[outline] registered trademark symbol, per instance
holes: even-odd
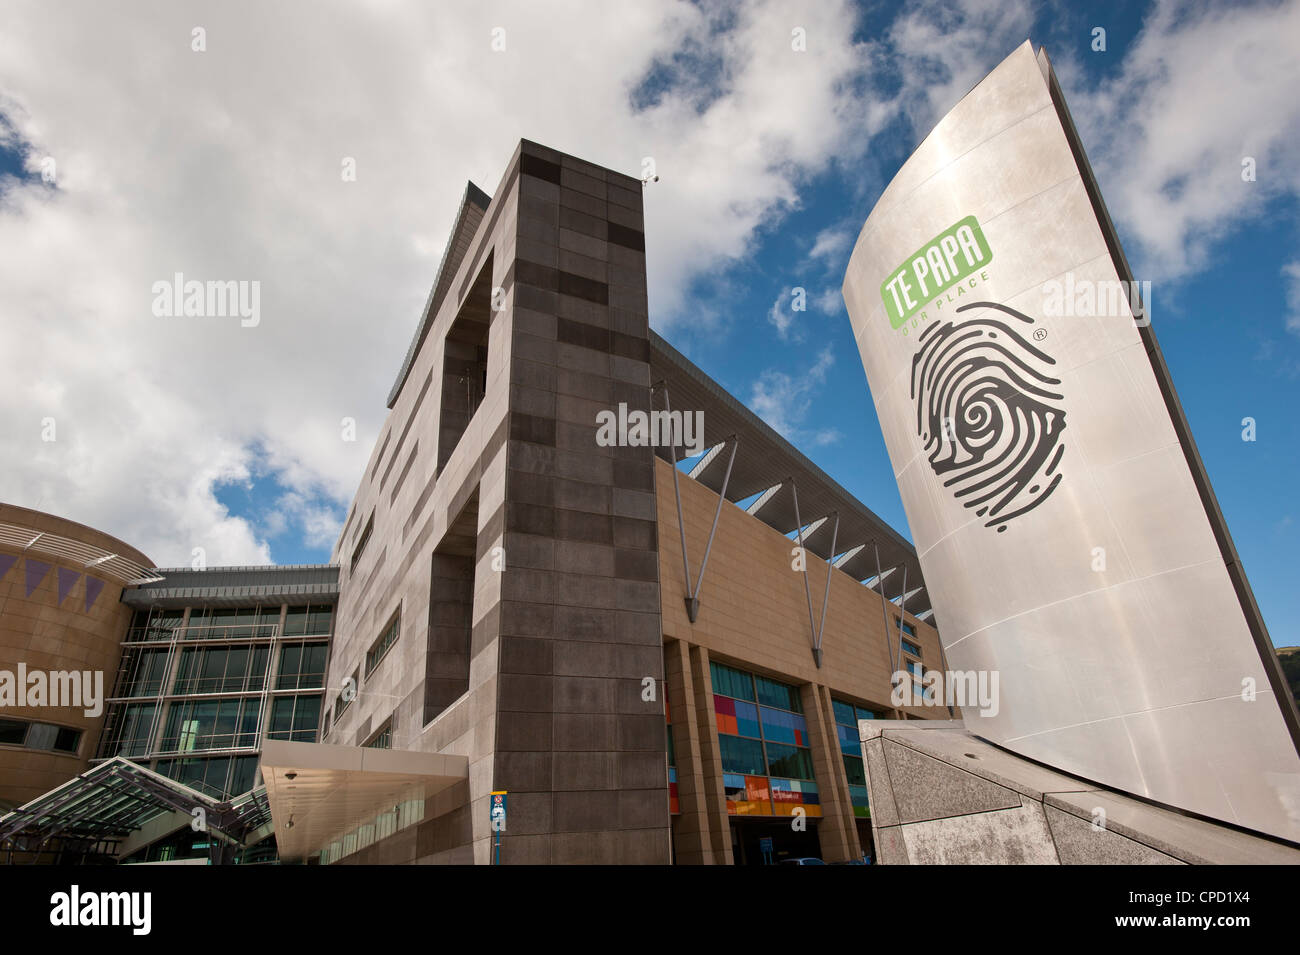
[[[1034,331],[1033,336],[1036,341],[1043,341],[1047,336],[1047,330],[1044,328],[1039,328]]]

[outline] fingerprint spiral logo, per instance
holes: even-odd
[[[933,472],[948,487],[955,488],[954,496],[1001,533],[1012,519],[1035,508],[1051,495],[1063,478],[1057,470],[1064,452],[1065,411],[1057,405],[1064,396],[1054,389],[1061,381],[1045,373],[1056,361],[1024,338],[1014,323],[1034,324],[1034,319],[1006,306],[978,301],[955,310],[992,309],[1008,318],[983,317],[931,326],[921,335],[912,366],[911,395],[916,404],[917,428]]]

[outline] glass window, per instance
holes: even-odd
[[[849,785],[866,786],[866,777],[862,758],[849,755],[842,756],[845,767]]]
[[[854,712],[854,705],[837,700],[833,700],[833,711],[837,724],[851,726],[855,726],[856,722]]]
[[[812,765],[810,750],[778,743],[768,742],[766,747],[769,775],[780,777],[811,780],[815,778]]]
[[[806,723],[802,716],[766,707],[760,707],[759,711],[762,726],[763,736],[767,740],[799,746],[809,746]]]
[[[255,698],[237,698],[222,700],[180,701],[172,704],[169,710],[162,739],[159,744],[161,750],[186,752],[217,749],[250,748],[257,745],[256,727],[262,701]]]
[[[0,719],[0,744],[22,746],[24,744],[29,724],[24,721]]]
[[[761,741],[723,735],[719,737],[723,772],[750,775],[765,775],[767,771],[763,755],[763,747]]]
[[[183,649],[177,673],[175,692],[181,694],[252,691],[264,689],[266,663],[269,651],[269,645],[246,645],[226,647],[187,647]]]
[[[156,708],[156,703],[132,703],[117,706],[110,714],[101,755],[107,758],[115,755],[134,756],[143,755],[148,751],[150,734]]]
[[[915,644],[904,639],[901,643],[903,651],[914,656],[921,657],[922,655],[921,648]]]
[[[721,664],[711,661],[710,665],[714,691],[715,693],[741,700],[753,701],[755,698],[753,684],[753,679],[749,674]]]
[[[329,636],[334,606],[327,604],[289,606],[286,611],[284,631],[285,636]]]
[[[30,727],[27,738],[26,744],[28,748],[45,751],[50,751],[54,749],[54,744],[59,731],[59,727],[45,723],[33,723]]]
[[[372,512],[363,531],[362,532],[358,541],[354,548],[350,564],[350,572],[354,572],[364,552],[373,530],[374,516]]]
[[[367,742],[363,744],[363,748],[386,749],[392,749],[392,731],[391,722],[389,722],[375,734]]]
[[[320,695],[278,696],[272,703],[271,719],[268,734],[269,738],[308,742],[314,742],[318,729],[322,698]]]
[[[365,663],[365,673],[368,678],[398,639],[400,628],[400,609],[367,653]]]
[[[755,676],[754,680],[757,690],[758,701],[766,705],[792,711],[798,714],[802,712],[798,689],[794,687],[760,676]]]

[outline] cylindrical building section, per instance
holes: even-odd
[[[87,769],[107,713],[106,699],[113,691],[131,610],[119,601],[124,584],[145,577],[153,562],[140,551],[105,533],[60,517],[0,502],[0,814],[45,793]]]

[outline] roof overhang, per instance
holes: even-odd
[[[410,799],[427,799],[468,778],[468,758],[464,756],[273,740],[264,741],[260,760],[280,855],[284,859],[305,859],[383,813]]]
[[[909,596],[925,585],[916,551],[906,539],[654,331],[650,335],[651,381],[670,392],[673,412],[702,412],[702,445],[710,450],[691,468],[689,476],[719,494],[726,478],[726,496],[733,504],[761,494],[746,510],[765,524],[788,536],[804,526],[804,546],[816,556],[836,562],[835,566],[859,581],[875,577],[879,569],[904,568]],[[930,609],[928,590],[914,602],[908,601],[905,610],[914,616]],[[656,454],[669,462],[681,461],[682,450],[657,445]],[[715,450],[730,441],[739,441],[734,459]],[[903,572],[888,582],[902,589]],[[864,389],[861,400],[870,400]]]

